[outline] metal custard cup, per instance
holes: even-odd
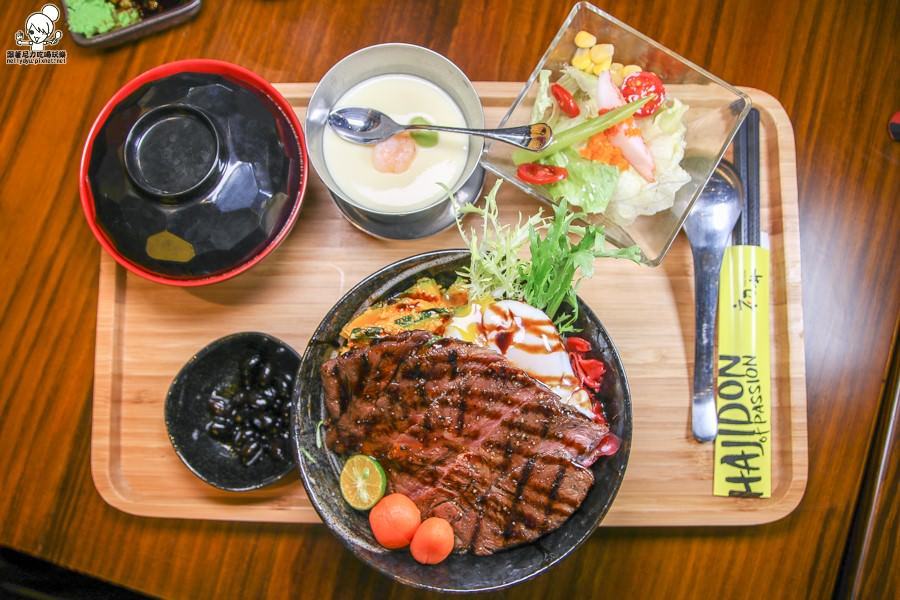
[[[416,239],[432,235],[453,225],[458,206],[475,200],[480,192],[485,173],[479,162],[484,148],[483,139],[475,136],[469,138],[467,159],[461,175],[450,189],[456,200],[452,202],[449,197],[439,197],[430,205],[405,212],[385,212],[374,210],[355,201],[341,190],[329,172],[323,153],[323,137],[328,115],[343,95],[356,84],[380,75],[401,74],[416,76],[431,82],[446,92],[457,105],[463,114],[467,128],[484,128],[484,115],[479,96],[467,76],[449,59],[427,48],[405,43],[387,43],[363,48],[345,57],[331,68],[320,81],[309,101],[305,128],[311,164],[329,190],[339,210],[354,225],[373,236],[389,239]]]

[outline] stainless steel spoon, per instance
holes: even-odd
[[[714,341],[719,282],[722,259],[742,206],[742,188],[738,176],[728,164],[720,163],[694,205],[683,226],[691,246],[694,266],[696,331],[692,405],[692,431],[695,438],[702,442],[715,440],[718,428],[714,382]]]
[[[546,123],[540,123],[504,129],[474,129],[450,127],[426,124],[401,125],[382,112],[370,108],[348,107],[331,112],[328,117],[328,122],[337,135],[353,143],[372,144],[385,140],[398,133],[409,130],[421,130],[460,133],[479,136],[500,141],[533,151],[543,150],[552,140],[552,129]]]

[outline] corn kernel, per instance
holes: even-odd
[[[622,73],[624,66],[620,63],[612,63],[610,66],[610,73],[613,84],[617,87],[619,87],[622,85],[624,78]]]
[[[614,46],[611,44],[596,44],[590,50],[591,60],[595,63],[601,63],[608,59],[611,59],[614,53]]]
[[[595,45],[597,41],[595,36],[586,31],[581,30],[577,33],[574,39],[575,45],[579,48],[588,49]]]
[[[589,53],[587,49],[578,49],[573,57],[571,62],[574,67],[581,70],[591,70],[592,64]]]
[[[597,63],[593,63],[593,68],[592,70],[595,75],[599,75],[603,71],[609,69],[611,65],[611,58],[606,58],[603,62]]]
[[[641,67],[633,64],[625,66],[622,71],[623,80],[632,74],[642,71]]]

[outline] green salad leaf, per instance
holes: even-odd
[[[540,160],[541,164],[557,166],[567,168],[568,176],[561,181],[545,186],[546,191],[557,203],[565,197],[571,205],[576,206],[588,214],[595,214],[604,212],[619,180],[619,169],[614,166],[599,162],[585,159],[570,148]]]
[[[534,105],[532,106],[531,123],[535,123],[542,120],[546,111],[553,107],[553,100],[549,92],[551,70],[540,70],[538,77],[538,90],[535,97]]]
[[[533,228],[529,235],[531,259],[525,278],[525,302],[542,310],[553,318],[554,323],[561,334],[577,331],[574,325],[578,318],[577,290],[582,280],[593,277],[595,259],[601,257],[623,258],[638,261],[640,250],[635,246],[619,250],[607,250],[603,226],[588,223],[581,225],[574,224],[587,218],[586,212],[571,212],[564,198],[554,209],[554,216],[545,229],[543,238]]]

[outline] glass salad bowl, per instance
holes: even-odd
[[[489,144],[481,161],[487,169],[547,204],[564,197],[607,228],[607,238],[618,247],[638,246],[641,262],[654,267],[661,262],[675,238],[693,204],[726,151],[751,106],[749,96],[585,1],[575,5],[499,126],[508,127],[543,120],[554,126],[554,138],[559,140],[561,132],[576,126],[608,98],[598,87],[598,80],[605,78],[618,88],[632,71],[654,72],[665,85],[665,102],[649,117],[636,116],[634,123],[642,129],[647,149],[655,159],[651,179],[643,177],[618,154],[616,161],[621,167],[602,165],[580,158],[586,147],[577,144],[565,152],[572,164],[559,153],[541,160],[542,164],[566,166],[570,180],[565,186],[535,185],[517,177],[518,163],[531,162],[504,144]],[[548,87],[557,82],[569,89],[582,107],[581,118],[569,119]],[[596,169],[605,170],[604,181],[591,181]],[[597,38],[593,40],[583,34],[576,41],[576,35],[584,30]],[[609,47],[592,47],[611,43],[613,54],[609,57]],[[536,100],[545,108],[534,110]]]

